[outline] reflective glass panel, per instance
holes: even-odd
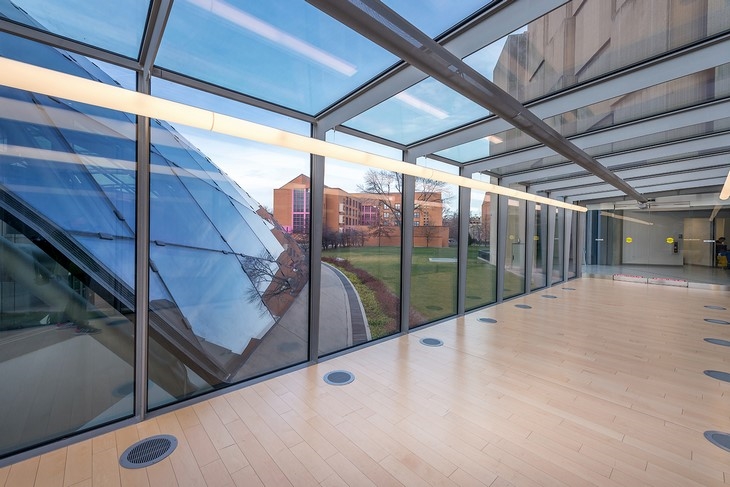
[[[504,290],[503,294],[504,298],[508,298],[525,293],[525,271],[526,265],[525,261],[526,239],[526,201],[513,199],[509,199],[507,213],[507,233]]]
[[[730,95],[730,65],[724,64],[712,70],[707,70],[626,94],[622,96],[592,104],[545,119],[545,122],[566,137],[588,133],[645,118],[670,112],[724,98]],[[539,143],[516,128],[499,133],[439,152],[437,153],[463,163],[493,155],[534,146]],[[704,123],[695,125],[690,133],[658,129],[656,135],[631,139],[636,143],[624,146],[628,142],[620,141],[614,147],[590,148],[585,149],[592,155],[596,155],[634,148],[659,142],[712,132],[718,122],[707,123],[707,115],[698,115]],[[498,145],[488,143],[486,139],[504,141]],[[534,167],[535,161],[530,161],[530,167]]]
[[[577,273],[577,267],[579,264],[579,257],[583,254],[578,251],[577,245],[578,235],[577,231],[578,225],[578,215],[576,212],[570,211],[570,242],[569,251],[568,274],[568,279],[576,277]],[[668,239],[674,240],[673,236]]]
[[[416,178],[413,220],[413,244],[411,268],[411,307],[409,324],[410,328],[456,314],[457,292],[458,193],[459,187],[430,179]]]
[[[546,242],[548,219],[547,215],[542,209],[540,204],[530,205],[527,206],[534,212],[534,226],[533,233],[527,243],[532,246],[532,252],[533,258],[531,274],[531,290],[538,289],[547,286],[547,247]]]
[[[400,291],[402,204],[402,174],[373,169],[328,159],[325,168],[325,180],[323,218],[319,351],[323,355],[400,332]],[[394,151],[374,144],[361,142],[358,148],[388,156],[400,157]],[[343,134],[337,134],[335,141],[340,144],[354,146],[354,140],[343,141]]]
[[[150,4],[150,0],[129,0],[122,2],[111,0],[88,1],[84,0],[67,0],[63,2],[50,2],[42,0],[5,0],[0,3],[0,14],[14,21],[110,51],[133,58],[137,58]]]
[[[361,131],[404,144],[412,143],[432,135],[463,125],[473,120],[487,116],[490,112],[432,78],[428,78],[366,111],[348,121],[346,125]],[[389,123],[382,123],[385,119]]]
[[[564,281],[564,275],[563,260],[565,251],[563,241],[564,243],[564,225],[565,209],[558,208],[554,208],[554,221],[553,219],[554,229],[553,264],[552,271],[552,283]]]
[[[318,112],[367,81],[396,61],[394,56],[305,2],[286,0],[274,2],[246,2],[242,0],[182,0],[174,2],[156,62],[159,66],[264,100],[310,114]]]
[[[495,43],[502,46],[496,67],[481,71],[486,76],[493,74],[495,83],[519,100],[524,102],[576,85],[630,65],[701,40],[730,28],[727,22],[730,6],[725,2],[707,2],[697,1],[654,3],[650,9],[642,2],[607,2],[600,0],[573,0]]]
[[[498,198],[494,195],[481,191],[471,190],[468,245],[466,276],[466,309],[472,309],[496,302],[497,254],[497,204]]]
[[[153,408],[305,361],[308,355],[308,330],[309,156],[183,126],[174,126],[160,120],[153,125],[152,138],[150,225],[150,392],[149,406]],[[241,112],[255,113],[232,103],[192,90],[167,90],[170,84],[154,80],[153,92],[172,99],[185,95],[191,104],[237,115]],[[301,226],[293,225],[293,198],[282,197],[282,188],[297,186],[297,207],[305,217]]]
[[[661,284],[665,280],[726,285],[728,272],[721,257],[727,244],[720,241],[730,233],[730,204],[717,205],[712,199],[694,202],[691,206],[677,203],[679,199],[671,197],[657,197],[653,208],[641,209],[613,209],[589,211],[587,215],[587,229],[586,264],[583,272],[600,275],[620,274],[655,279]]]
[[[0,457],[2,457],[133,415],[134,409],[134,321],[135,290],[134,239],[136,184],[136,143],[134,118],[124,114],[24,91],[0,88],[0,242],[0,398]],[[83,68],[62,52],[36,46],[23,53],[32,62],[34,53],[43,53],[43,60],[57,66],[69,65],[74,72]]]

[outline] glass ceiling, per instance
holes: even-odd
[[[495,118],[485,108],[401,62],[394,55],[303,0],[256,2],[240,0],[178,0],[160,5],[162,11],[150,10],[150,0],[98,1],[0,0],[0,30],[15,32],[10,24],[30,27],[68,40],[58,41],[57,47],[77,44],[92,47],[102,62],[123,64],[116,55],[138,60],[146,30],[158,25],[163,29],[149,36],[156,74],[178,73],[217,94],[220,87],[263,101],[263,105],[281,113],[299,112],[302,120],[326,120],[330,112],[345,109],[337,124],[410,149],[439,140],[435,154],[461,164],[540,146],[532,137],[515,129],[479,133],[478,128]],[[587,0],[518,5],[502,1],[384,0],[385,4],[430,37],[437,38],[457,28],[448,38],[447,48],[459,53],[465,62],[521,102],[535,107],[595,83],[612,84],[611,79],[642,66],[660,65],[689,49],[723,43],[730,32],[730,3],[723,1],[689,0],[645,7],[635,3]],[[543,119],[565,136],[577,135],[725,97],[730,76],[727,55],[712,66],[698,67],[694,75],[643,90],[587,100],[580,107],[554,111]],[[2,33],[1,55],[23,59],[25,49],[36,49],[31,42]],[[479,28],[498,18],[497,31],[511,32],[495,41]],[[48,63],[35,61],[53,69],[76,71],[76,67],[47,55]],[[662,105],[662,89],[686,93]],[[515,157],[517,167],[535,166],[535,159]],[[84,72],[93,72],[80,56],[73,56]],[[514,15],[528,6],[535,14]],[[463,128],[472,138],[456,137]],[[27,29],[23,36],[34,37]]]
[[[138,58],[142,38],[150,4],[150,0],[127,0],[123,1],[109,0],[67,0],[50,2],[46,0],[0,0],[0,14],[16,22],[91,45],[132,58]]]
[[[157,66],[308,114],[318,113],[398,61],[393,55],[301,0],[282,0],[275,2],[254,2],[214,0],[179,0],[174,3],[156,61]],[[411,14],[418,12],[419,22],[434,35],[481,7],[481,1],[460,2],[458,8],[436,1],[417,3],[401,0],[390,2],[393,8]]]

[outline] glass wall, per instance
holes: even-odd
[[[532,247],[532,253],[533,257],[532,266],[530,289],[533,290],[547,286],[547,247],[545,243],[548,232],[547,226],[548,222],[547,214],[542,211],[542,205],[538,204],[532,205],[531,203],[530,207],[534,207],[534,225],[531,237],[528,242]]]
[[[416,178],[413,219],[413,246],[411,268],[411,293],[410,328],[455,314],[457,303],[457,282],[458,268],[457,264],[458,220],[458,187],[430,179]]]
[[[149,406],[156,407],[308,360],[308,311],[310,191],[308,155],[279,149],[201,130],[154,121],[151,140],[150,251],[150,307]],[[183,98],[200,106],[236,115],[257,116],[257,110],[217,98],[155,81],[155,93],[171,98]],[[297,125],[280,119],[279,125]]]
[[[508,298],[525,293],[525,279],[526,265],[525,261],[526,239],[526,212],[527,208],[526,201],[513,199],[508,199],[507,218],[507,244],[505,264],[504,292],[503,294],[504,298]]]
[[[403,211],[403,175],[332,160],[325,161],[324,188],[313,188],[310,178],[311,156],[156,119],[150,121],[150,143],[137,139],[136,116],[28,92],[2,87],[0,97],[0,349],[0,458],[135,415],[135,380],[147,368],[148,409],[155,409],[313,359],[310,355],[310,325],[319,327],[319,356],[399,332],[401,325],[401,288],[410,292],[410,328],[457,314],[459,187],[434,180],[416,178],[412,212]],[[465,304],[471,309],[496,302],[498,197],[472,190],[469,216]],[[546,220],[539,205],[535,210],[536,227],[527,237],[525,201],[508,200],[505,298],[525,292],[525,249],[533,245],[532,289],[544,286]],[[135,90],[135,73],[1,34],[0,55],[29,56],[40,65]],[[307,136],[311,125],[154,78],[152,94]],[[141,369],[135,369],[136,270],[149,268],[149,319],[142,329],[149,339]],[[149,262],[137,258],[137,202],[149,196]],[[322,218],[321,288],[310,290],[310,232]],[[344,136],[329,134],[331,141],[400,159],[401,153]],[[150,195],[137,195],[138,153],[143,164],[149,155]],[[402,262],[402,235],[405,221],[413,226],[411,262]],[[320,300],[320,322],[309,321],[311,296]],[[323,208],[312,208],[312,191],[322,189]],[[410,266],[411,282],[401,283],[403,265]]]
[[[134,399],[134,328],[135,280],[134,266],[136,147],[134,116],[19,90],[0,88],[0,188],[0,398],[0,456],[133,415]],[[60,58],[62,54],[48,48],[44,54]]]
[[[466,276],[466,291],[465,302],[466,309],[472,309],[496,302],[497,254],[497,233],[496,226],[498,211],[497,205],[498,197],[482,191],[471,190],[468,246]]]
[[[727,284],[727,271],[717,266],[717,240],[728,233],[730,218],[730,205],[700,204],[689,206],[688,202],[681,203],[658,200],[646,209],[631,209],[595,210],[588,213],[586,229],[586,272],[593,274],[625,274],[686,280],[712,284]]]
[[[334,160],[327,160],[325,167],[325,183],[323,205],[322,266],[321,270],[319,354],[323,355],[344,349],[399,332],[400,325],[402,197],[403,176],[399,173],[374,169]],[[367,143],[345,135],[330,133],[327,139],[342,145],[356,145],[365,150],[396,158],[401,157],[399,151]]]
[[[564,269],[563,265],[564,259],[564,245],[565,225],[564,227],[565,210],[560,208],[554,208],[554,233],[552,278],[552,283],[561,282],[564,280]]]
[[[579,263],[579,259],[582,255],[577,247],[578,239],[578,215],[574,212],[566,209],[566,216],[569,216],[570,234],[570,240],[568,256],[568,279],[573,278],[577,276],[577,271]]]

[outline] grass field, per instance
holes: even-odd
[[[456,314],[457,262],[432,262],[431,258],[457,258],[457,248],[433,248],[419,247],[413,249],[411,289],[411,305],[422,317],[412,326]],[[394,295],[400,295],[400,247],[350,247],[322,251],[323,257],[340,258],[348,260],[353,266],[363,269],[383,282]],[[478,247],[470,247],[468,251],[466,308],[469,309],[485,305],[495,301],[496,293],[494,284],[496,280],[496,267],[477,258]],[[508,273],[505,279],[505,286],[508,293],[521,292],[521,278]]]

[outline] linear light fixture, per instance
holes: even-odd
[[[587,208],[568,203],[428,168],[270,127],[230,116],[141,93],[5,58],[0,58],[0,85],[56,97],[188,126],[271,145],[349,162],[374,168],[397,172],[417,177],[425,178],[515,198],[564,208],[585,213]]]
[[[719,197],[722,200],[728,200],[730,197],[730,172],[728,172],[728,175],[721,191]]]
[[[405,92],[401,92],[393,96],[394,98],[404,103],[425,113],[433,116],[441,120],[448,118],[449,114],[446,112],[416,97]]]

